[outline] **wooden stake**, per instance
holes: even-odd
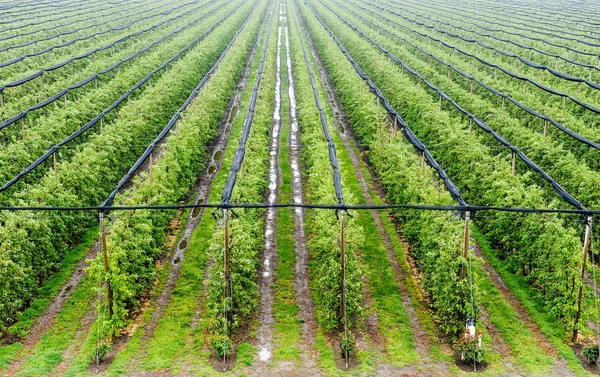
[[[53,155],[53,161],[54,173],[56,181],[58,182],[58,178],[57,161],[56,152],[54,152]]]
[[[421,154],[421,171],[423,177],[425,173],[425,154],[423,151]]]
[[[24,140],[26,138],[26,134],[24,122],[24,117],[21,118],[22,134]]]
[[[546,142],[547,132],[547,124],[548,120],[546,119],[544,119],[544,123],[543,136],[543,141]]]
[[[566,115],[566,96],[563,96],[563,117],[567,116]]]
[[[153,153],[152,151],[149,155],[149,182],[152,183],[153,181],[153,174],[152,170],[153,162]]]
[[[67,93],[65,93],[64,98],[64,107],[66,111],[67,109]]]
[[[515,177],[516,165],[516,154],[514,151],[512,154],[512,177]]]
[[[419,76],[418,81],[418,95],[420,95],[421,83],[421,79]]]
[[[342,213],[340,218],[341,222],[341,241],[340,266],[341,270],[340,277],[340,286],[341,290],[340,301],[341,299],[340,306],[340,318],[344,318],[346,314],[345,307],[346,296],[345,281],[346,261],[345,254],[345,221],[343,213]]]
[[[100,134],[104,133],[103,132],[103,118],[104,117],[100,118]]]
[[[108,276],[109,268],[109,263],[107,247],[106,236],[106,231],[104,213],[100,212],[100,218],[101,240],[103,253],[104,265],[105,272]],[[113,293],[111,287],[110,281],[107,276],[106,284],[107,286],[107,296],[109,315],[109,319],[112,319],[113,315]]]
[[[469,138],[471,137],[472,133],[472,126],[473,120],[472,118],[468,118],[470,119],[469,126]]]
[[[582,299],[583,281],[585,274],[585,270],[586,264],[588,257],[588,251],[590,243],[592,227],[592,218],[590,215],[586,220],[586,226],[582,256],[582,260],[580,273],[580,277],[581,281],[578,288],[577,301],[577,309],[574,322],[574,328],[572,340],[574,344],[576,342],[578,333],[577,326],[580,316]]]
[[[229,238],[228,214],[228,210],[224,209],[224,248],[225,246],[224,254],[224,258],[225,270],[224,272],[226,284],[226,288],[225,297],[227,298],[231,298],[231,289],[230,266],[230,261]],[[229,314],[227,317],[229,318]]]
[[[502,115],[504,115],[505,102],[505,98],[503,95],[502,100]]]
[[[470,96],[474,95],[473,94],[473,90],[474,78],[471,78],[470,89]]]
[[[95,83],[95,88],[97,91],[98,87],[98,84],[97,77],[94,79]]]
[[[470,228],[470,213],[468,210],[465,214],[464,240],[463,247],[463,257],[465,261],[461,269],[461,280],[466,278],[466,261],[468,257],[469,238]]]
[[[43,73],[42,75],[41,73],[40,78],[39,94],[41,97],[43,90]]]
[[[439,110],[441,113],[442,109],[442,96],[440,93],[439,100]]]
[[[526,97],[526,90],[527,80],[524,80],[523,83],[523,96]]]
[[[4,93],[2,90],[0,93],[0,106],[3,107],[4,105]]]

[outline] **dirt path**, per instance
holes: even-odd
[[[274,321],[273,310],[274,299],[273,288],[278,257],[277,248],[277,208],[269,208],[266,213],[264,237],[264,246],[261,257],[262,262],[258,279],[260,298],[257,318],[259,322],[259,326],[256,332],[256,341],[258,348],[258,364],[256,368],[260,368],[271,359],[273,348]],[[270,205],[277,202],[281,185],[281,173],[279,163],[280,135],[282,124],[282,91],[281,58],[282,24],[286,18],[284,4],[280,2],[276,63],[275,102],[269,150],[269,184],[266,191],[266,200]]]

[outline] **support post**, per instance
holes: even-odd
[[[584,279],[586,263],[588,258],[588,252],[590,243],[592,227],[592,217],[590,216],[586,218],[586,224],[582,257],[582,261],[581,265],[580,276],[581,281]],[[576,342],[578,333],[577,326],[580,316],[581,309],[582,297],[583,284],[580,282],[578,289],[577,300],[577,309],[574,322],[574,328],[572,340],[574,344]]]
[[[149,168],[148,166],[149,174],[149,180],[152,185],[153,177],[152,169],[153,161],[153,153],[152,151],[149,155]]]
[[[470,212],[466,210],[465,215],[464,240],[463,249],[463,257],[466,261],[468,257],[469,238],[470,226]],[[461,269],[461,280],[465,279],[466,275],[466,264],[463,264],[463,265]]]
[[[420,96],[421,83],[421,79],[419,76],[418,81],[418,95]]]
[[[472,127],[473,119],[471,118],[469,118],[470,122],[469,123],[469,138],[471,137],[472,133]]]
[[[67,109],[67,95],[65,92],[64,99],[64,107],[66,111]]]
[[[226,287],[225,298],[231,298],[231,288],[230,265],[230,260],[229,237],[228,212],[228,209],[224,209],[224,260],[225,269],[224,274],[226,283]],[[231,320],[229,311],[226,315],[228,320]]]
[[[100,120],[100,134],[104,133],[103,132],[103,117],[101,117]]]
[[[471,78],[470,89],[470,96],[474,95],[473,94],[473,90],[474,78]]]
[[[515,177],[516,165],[516,154],[514,151],[512,154],[512,177]]]
[[[504,115],[505,102],[505,98],[503,95],[502,100],[502,115]]]
[[[2,90],[0,93],[0,106],[3,107],[4,107],[4,93]]]
[[[421,173],[423,177],[425,173],[425,152],[422,152],[421,155]]]
[[[345,318],[346,312],[345,302],[346,302],[345,277],[346,268],[345,251],[345,222],[344,215],[342,212],[340,217],[341,223],[341,242],[340,265],[341,270],[340,277],[340,285],[341,289],[340,300],[341,300],[340,305],[340,318]]]
[[[563,117],[567,116],[566,115],[566,96],[563,96]]]
[[[105,273],[108,274],[109,270],[109,264],[107,246],[106,237],[105,216],[103,212],[100,212],[100,220],[101,240],[103,256]],[[109,319],[112,319],[113,315],[113,295],[111,287],[110,281],[107,277],[106,283],[107,287],[107,298],[109,314]]]
[[[42,96],[43,88],[43,74],[42,74],[38,77],[40,77],[39,94],[40,98]]]
[[[22,133],[23,139],[27,138],[26,137],[26,132],[24,122],[24,115],[21,119]]]
[[[57,183],[58,181],[58,176],[57,163],[57,159],[56,152],[54,152],[53,155],[53,163],[54,173],[56,181]]]
[[[544,119],[544,123],[543,136],[543,141],[546,142],[547,134],[547,124],[548,120],[546,119]]]
[[[95,90],[99,89],[98,88],[98,83],[97,76],[94,80],[95,84]]]
[[[441,113],[442,109],[442,96],[440,93],[439,100],[439,110]]]
[[[525,97],[527,92],[526,91],[527,80],[524,80],[523,83],[523,96]]]

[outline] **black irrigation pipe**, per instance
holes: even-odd
[[[322,130],[328,145],[328,148],[330,164],[333,170],[333,179],[335,192],[338,202],[338,204],[343,205],[344,203],[341,180],[341,176],[339,168],[339,163],[336,154],[336,150],[334,142],[329,132],[327,124],[327,119],[325,111],[320,102],[319,95],[315,82],[313,70],[307,55],[305,45],[303,39],[300,38],[303,53],[309,75],[315,103],[319,111],[319,114]]]
[[[156,45],[198,22],[207,15],[202,15],[179,28],[165,35],[129,56],[110,66],[64,89],[50,97],[38,103],[0,123],[0,131],[20,120],[30,113],[46,106],[56,101],[71,91],[82,87],[95,80],[100,76],[119,68],[121,64],[125,63],[132,60],[143,53],[147,51]],[[216,1],[217,0],[212,0],[202,5],[205,6]],[[170,21],[168,20],[163,22],[166,23]]]
[[[157,144],[161,142],[169,133],[181,117],[183,113],[198,94],[200,90],[206,83],[222,61],[227,53],[249,21],[257,8],[259,1],[257,1],[252,11],[227,45],[215,63],[204,76],[179,109],[172,117],[167,124],[159,134],[148,146],[144,152],[124,176],[120,180],[113,191],[108,196],[101,206],[106,207],[110,207],[119,191],[129,182],[134,175],[142,166],[145,161],[153,152]],[[227,18],[239,8],[237,7],[233,9],[208,30],[203,34],[205,35]],[[107,210],[104,214],[108,214]],[[153,168],[150,165],[149,169]]]
[[[556,193],[567,202],[576,208],[584,211],[588,209],[565,190],[551,177],[540,167],[532,161],[519,149],[501,136],[485,123],[464,109],[451,98],[433,84],[429,82],[417,72],[413,70],[407,65],[355,26],[346,20],[326,4],[319,0],[321,4],[356,32],[369,41],[380,50],[389,56],[395,62],[399,64],[410,73],[426,84],[430,88],[447,101],[458,111],[469,118],[474,123],[484,131],[492,136],[507,148],[511,150],[513,154],[518,156],[529,168],[540,175],[542,179],[550,183]],[[322,21],[311,6],[311,9],[320,22],[328,29],[337,42],[341,45],[333,33]],[[345,56],[350,57],[349,53]]]
[[[374,26],[393,37],[404,42],[412,47],[421,51],[424,55],[429,56],[441,64],[451,69],[460,75],[476,83],[480,86],[496,95],[506,99],[529,114],[551,124],[570,137],[595,149],[600,150],[600,144],[578,134],[567,127],[559,123],[553,119],[534,110],[521,103],[508,95],[495,89],[479,80],[474,76],[464,72],[439,58],[432,53],[425,50],[413,43],[381,26],[374,22],[367,19],[350,9],[346,7],[347,10],[364,22]],[[360,9],[375,13],[368,9],[355,5]],[[387,20],[384,16],[381,17]]]
[[[76,38],[66,42],[52,46],[30,53],[25,54],[19,57],[0,63],[0,68],[6,67],[15,64],[24,60],[24,59],[37,56],[42,55],[51,51],[69,46],[73,44],[116,31],[122,31],[129,28],[138,23],[160,16],[167,16],[177,9],[188,5],[197,3],[199,0],[180,5],[155,14],[145,16],[129,22],[125,24],[106,29],[86,36]],[[0,48],[0,52],[5,51]],[[25,45],[29,45],[28,41]]]
[[[258,67],[256,80],[250,100],[247,114],[244,123],[242,136],[241,137],[233,159],[228,177],[221,194],[221,203],[225,205],[229,204],[232,193],[236,182],[237,176],[243,162],[245,154],[245,146],[249,136],[254,117],[256,104],[260,87],[264,65],[266,59],[271,32],[273,23],[270,21],[260,61]]]
[[[0,53],[10,50],[24,47],[52,39],[68,35],[79,32],[84,30],[101,26],[114,22],[134,17],[143,13],[151,12],[168,4],[163,4],[147,9],[142,10],[135,13],[129,13],[123,16],[109,19],[99,23],[88,25],[74,29],[51,35],[45,36],[39,39],[23,42],[19,44],[6,46],[0,48]],[[103,18],[109,17],[119,13],[121,13],[117,11],[112,11],[114,12],[104,16]],[[23,33],[26,34],[31,34],[36,32],[31,32],[29,33]],[[162,14],[164,12],[161,12],[154,15]],[[77,21],[72,23],[78,23]]]
[[[56,153],[60,148],[74,140],[83,134],[102,119],[106,114],[116,108],[122,103],[129,98],[130,94],[135,90],[139,88],[149,80],[155,74],[166,67],[189,49],[196,43],[210,32],[220,23],[232,13],[234,9],[227,14],[210,27],[202,34],[198,36],[192,41],[169,59],[156,68],[126,92],[108,107],[78,130],[52,147],[40,157],[26,168],[2,186],[0,188],[0,193],[8,189],[33,170]],[[213,13],[220,8],[234,1],[230,0],[229,1],[217,6],[199,18],[204,18]]]
[[[12,35],[3,37],[0,37],[0,41],[4,41],[26,36],[42,32],[45,32],[64,27],[87,22],[97,18],[105,18],[108,14],[102,14],[91,17],[87,17],[84,19],[77,19],[73,21],[57,25],[55,25],[35,30]],[[115,9],[121,6],[126,6],[130,7],[135,4],[145,3],[149,0],[139,0],[135,1],[132,1],[128,3],[120,3],[120,6],[110,7],[102,10],[108,10],[113,13],[109,13],[108,15],[112,15],[117,12]],[[142,11],[137,13],[122,17],[121,18],[129,17],[144,12]],[[158,6],[147,10],[145,11],[150,11],[159,7]],[[56,35],[65,35],[70,34],[67,32]],[[98,26],[103,24],[96,24],[93,26]],[[84,30],[82,28],[75,30]]]
[[[600,210],[546,209],[515,207],[482,206],[460,205],[454,206],[399,204],[364,205],[301,203],[199,203],[195,204],[138,205],[122,206],[102,206],[68,207],[30,206],[0,206],[0,211],[42,211],[65,212],[88,211],[98,211],[102,212],[113,211],[152,210],[166,210],[200,208],[230,209],[245,208],[298,208],[322,210],[339,210],[343,211],[356,210],[421,210],[425,211],[474,212],[492,211],[496,212],[525,213],[541,214],[552,213],[568,214],[589,216],[600,215]]]
[[[443,21],[438,19],[411,11],[405,8],[402,9],[407,12],[419,17],[456,29],[483,37],[490,38],[500,42],[508,43],[523,49],[536,52],[543,55],[557,59],[560,59],[570,64],[581,67],[600,71],[600,58],[598,66],[591,64],[578,61],[567,58],[559,54],[556,54],[541,50],[535,47],[525,45],[512,40],[485,33],[480,32],[460,26],[456,26],[452,23]],[[518,55],[501,51],[495,47],[486,45],[475,40],[463,37],[457,34],[452,36],[459,38],[468,42],[474,42],[487,49],[491,49],[505,56],[518,58]],[[461,20],[450,16],[445,16],[454,21],[459,22],[465,22]],[[600,87],[596,83],[595,86],[589,85],[597,89]],[[439,13],[429,10],[431,12],[435,14]],[[426,25],[420,25],[423,26],[430,27]]]
[[[369,86],[382,103],[387,112],[393,115],[396,122],[403,128],[406,138],[425,158],[430,166],[437,172],[451,196],[462,206],[469,206],[461,194],[459,189],[449,177],[444,170],[431,154],[425,145],[421,142],[408,125],[390,103],[380,90],[352,57],[332,31],[327,27],[316,13],[313,8],[309,5],[313,13],[326,30],[332,37],[342,52],[353,66],[357,73]]]
[[[539,34],[552,36],[559,39],[572,40],[572,39],[555,33],[559,32],[565,35],[572,35],[576,37],[583,37],[595,40],[600,40],[600,38],[589,34],[575,33],[569,31],[552,29],[541,26],[539,26],[535,29],[527,28],[511,25],[504,24],[498,21],[510,22],[519,25],[528,25],[522,22],[508,21],[505,19],[489,15],[487,17],[490,19],[482,18],[479,17],[483,15],[470,10],[464,9],[463,8],[462,13],[453,9],[449,9],[445,6],[444,13],[448,13],[464,17],[460,19],[448,16],[446,17],[457,21],[471,24],[479,27],[479,25],[471,20],[512,28],[519,30],[527,31],[536,33],[539,30],[547,31],[549,33],[539,32]],[[387,0],[397,6],[401,6],[398,2],[391,0]],[[427,9],[427,11],[438,14],[440,13],[437,12]],[[410,4],[413,6],[421,7],[422,5]],[[581,43],[585,44],[589,43],[586,41],[581,41]],[[570,29],[582,31],[582,30],[574,28]],[[530,20],[530,24],[536,21]],[[469,20],[463,19],[465,17],[470,19]],[[495,20],[496,21],[490,21],[489,19]],[[454,2],[453,6],[457,6]],[[489,8],[481,8],[485,10]],[[406,10],[405,6],[403,9]],[[426,17],[421,15],[419,16]]]
[[[488,31],[497,32],[501,31],[504,33],[539,42],[545,43],[554,47],[561,48],[580,54],[585,55],[592,56],[600,58],[600,54],[592,52],[577,49],[545,40],[545,39],[504,30],[489,28],[477,24],[473,24],[480,28]],[[596,47],[600,47],[600,44],[589,42],[577,40],[578,39],[569,38],[569,40],[578,42],[589,46]],[[413,20],[407,19],[412,22],[418,22]],[[432,28],[426,25],[422,25],[428,27]],[[546,33],[540,33],[543,34],[548,34]],[[405,18],[398,14],[401,17]]]
[[[536,19],[533,21],[537,21],[540,19],[548,21],[544,24],[551,25],[556,24],[557,21],[563,23],[567,22],[581,26],[581,24],[596,28],[600,25],[600,23],[592,22],[589,21],[589,13],[585,18],[587,19],[574,19],[571,17],[565,17],[565,14],[561,12],[549,12],[547,13],[553,16],[547,17],[543,17],[537,9],[535,15],[532,15],[528,12],[531,8],[531,4],[523,6],[519,6],[519,10],[510,9],[509,7],[492,5],[488,3],[484,7],[482,3],[476,4],[484,9],[506,11],[509,15],[528,14]],[[560,6],[564,8],[564,4]],[[577,16],[581,16],[578,13]]]
[[[0,86],[0,95],[7,88],[21,85],[43,75],[45,72],[49,72],[63,67],[77,60],[80,60],[92,55],[100,51],[106,50],[120,43],[122,43],[132,38],[157,28],[165,24],[187,15],[201,8],[207,4],[217,0],[212,0],[186,12],[134,33],[121,38],[120,39],[77,56],[64,61],[53,66],[47,67],[36,72],[28,76],[5,84]],[[197,4],[200,0],[195,0],[184,5]]]
[[[85,8],[85,4],[81,4],[83,5],[80,7],[68,9],[63,9],[52,12],[48,12],[44,10],[38,12],[33,15],[29,14],[28,13],[28,17],[24,17],[2,21],[0,21],[0,25],[4,25],[8,24],[22,21],[26,21],[42,17],[59,15],[63,15],[79,11],[83,8]],[[101,4],[97,6],[103,6],[105,3],[100,0],[92,3],[93,4]],[[15,13],[22,14],[21,11],[16,11]],[[88,11],[91,11],[93,9],[88,8]]]
[[[95,12],[100,11],[105,11],[106,9],[110,9],[110,7],[104,8],[104,6],[108,4],[103,3],[102,8],[93,10],[89,8],[79,13],[75,13],[68,16],[64,16],[65,13],[72,13],[70,12],[62,12],[63,16],[52,19],[42,20],[28,23],[7,28],[1,28],[0,33],[10,32],[10,31],[26,29],[27,28],[33,26],[50,23],[57,21],[63,20],[66,18],[74,18],[83,15],[85,16],[85,20],[88,21],[93,19],[100,18],[104,17],[104,15],[89,17],[91,11]],[[117,7],[123,5],[127,5],[131,4],[130,2],[124,3],[118,2],[120,3],[108,3]],[[78,19],[74,21],[56,26],[58,27],[63,26],[67,26],[75,22],[81,21]]]
[[[410,30],[416,34],[440,43],[451,49],[453,49],[464,55],[472,58],[487,66],[500,70],[507,75],[522,81],[528,82],[542,90],[554,95],[569,99],[576,104],[583,108],[596,114],[600,114],[600,108],[580,100],[568,94],[551,88],[537,82],[528,77],[519,75],[508,70],[503,67],[487,61],[474,54],[470,53],[439,39],[422,32],[417,31],[381,16],[390,22]],[[566,80],[577,82],[583,82],[600,90],[600,85],[592,83],[577,77],[565,74],[515,55],[520,61],[531,67],[541,69],[545,69]],[[376,5],[371,5],[377,8],[383,10],[400,17],[434,30],[440,33],[448,35],[452,37],[457,37],[465,41],[481,44],[475,40],[473,40],[426,25],[417,21],[411,20],[388,9],[380,7]]]
[[[16,9],[4,9],[1,16],[9,16],[14,14],[31,16],[31,14],[39,15],[45,11],[50,10],[54,8],[62,8],[76,6],[85,6],[85,2],[80,0],[76,0],[72,1],[68,1],[52,2],[40,4],[37,4],[26,9],[14,10]]]
[[[23,8],[38,5],[49,5],[55,3],[62,3],[66,1],[64,0],[50,0],[52,1],[38,2],[39,1],[23,2],[13,3],[9,2],[0,4],[0,11],[13,9],[16,8]]]

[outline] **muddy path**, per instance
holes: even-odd
[[[308,376],[316,376],[321,375],[316,368],[316,361],[317,353],[315,348],[317,327],[314,304],[309,287],[310,278],[309,269],[309,252],[307,248],[307,239],[304,209],[298,207],[293,209],[295,261],[293,285],[298,306],[301,326],[301,337],[302,341],[300,345],[303,371]],[[291,58],[289,39],[290,27],[288,19],[286,19],[285,32],[286,58],[288,82],[288,99],[289,103],[288,114],[290,126],[288,137],[289,160],[292,176],[291,184],[292,188],[292,200],[294,204],[301,204],[305,202],[304,196],[303,181],[301,170],[301,150],[300,129],[297,116],[297,106],[293,71],[294,67]],[[291,32],[295,32],[293,26]]]
[[[259,323],[255,340],[258,351],[258,364],[265,364],[270,360],[273,352],[274,319],[273,312],[274,298],[273,285],[275,281],[275,272],[277,268],[278,255],[277,250],[277,208],[268,208],[266,214],[264,236],[264,246],[260,257],[262,261],[258,278],[260,301],[258,307],[257,319]],[[277,202],[281,185],[281,171],[279,163],[280,136],[282,125],[282,69],[281,58],[282,26],[286,19],[284,2],[280,2],[279,9],[275,87],[275,103],[272,118],[269,151],[269,157],[268,186],[266,192],[266,203],[273,204]],[[257,368],[262,367],[257,364]]]

